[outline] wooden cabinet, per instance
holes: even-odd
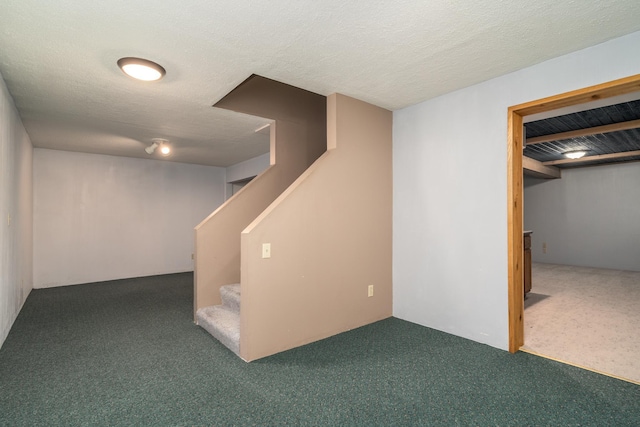
[[[524,281],[524,293],[526,294],[531,291],[532,285],[532,274],[531,265],[532,261],[531,256],[531,231],[525,231],[524,234]]]

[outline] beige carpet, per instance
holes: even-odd
[[[538,263],[534,263],[532,270],[532,290],[525,300],[525,344],[523,350],[535,353],[632,381],[640,383],[640,272],[623,271]]]

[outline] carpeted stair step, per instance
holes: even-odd
[[[220,288],[220,292],[222,300],[222,305],[226,307],[235,312],[240,313],[240,304],[241,290],[240,284],[234,284],[230,285],[225,285]]]
[[[223,344],[239,356],[240,326],[240,313],[223,305],[205,307],[198,310],[196,314],[198,324],[206,330]]]

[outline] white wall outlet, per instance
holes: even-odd
[[[7,214],[7,225],[10,226],[11,226],[11,215],[9,214]]]
[[[270,243],[263,243],[262,246],[262,258],[270,258],[271,256],[271,247]]]
[[[372,297],[374,294],[374,285],[369,285],[368,288],[368,297]]]

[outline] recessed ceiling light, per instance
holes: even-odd
[[[575,151],[565,152],[564,155],[569,158],[572,159],[577,159],[581,158],[586,155],[586,151],[580,150],[579,151]]]
[[[117,63],[124,73],[133,78],[144,81],[155,81],[161,79],[166,73],[165,69],[155,62],[139,58],[131,57],[126,57],[118,60]]]

